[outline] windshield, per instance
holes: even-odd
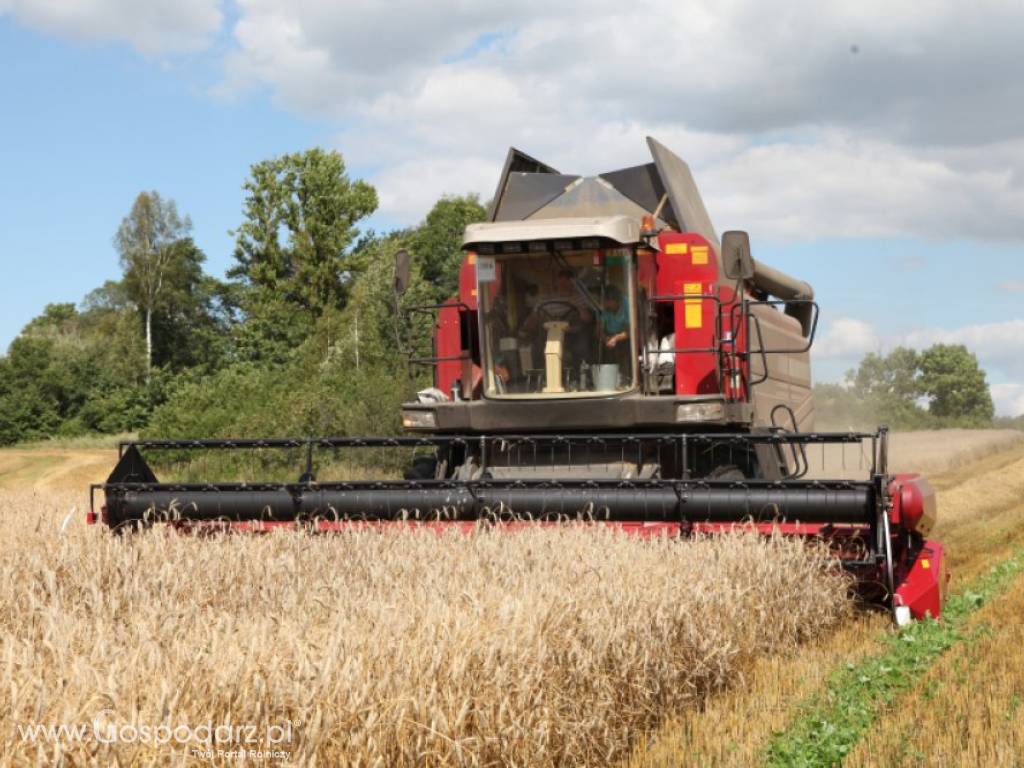
[[[634,387],[636,359],[633,326],[631,250],[625,247],[478,257],[477,270],[482,316],[485,394],[490,397],[568,396],[626,391]]]

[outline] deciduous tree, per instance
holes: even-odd
[[[123,220],[114,238],[124,272],[124,285],[128,295],[144,316],[145,328],[147,381],[149,378],[153,361],[153,315],[164,300],[187,275],[189,249],[181,245],[191,229],[191,222],[188,217],[180,218],[174,200],[164,200],[156,190],[138,194],[129,213]]]
[[[465,227],[469,224],[482,221],[486,218],[486,211],[474,194],[461,197],[444,197],[435,204],[421,225],[412,231],[407,238],[408,246],[425,281],[434,286],[434,301],[443,301],[457,292],[459,270],[463,256],[461,245]]]
[[[349,180],[341,153],[315,148],[304,152],[288,154],[255,164],[245,185],[244,221],[236,231],[235,265],[228,273],[257,293],[248,297],[249,308],[269,301],[284,302],[304,309],[315,319],[330,307],[343,307],[352,276],[349,250],[360,232],[355,225],[377,208],[377,192],[366,182]]]
[[[994,408],[985,373],[979,366],[976,356],[963,345],[936,344],[923,352],[920,361],[920,379],[922,392],[930,399],[929,412],[941,419],[975,425],[988,424],[993,418]]]

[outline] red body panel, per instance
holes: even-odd
[[[917,532],[926,537],[934,525],[936,517],[936,504],[934,491],[928,482],[916,474],[902,473],[894,475],[887,488],[892,500],[891,523],[894,527],[899,526],[908,531]]]
[[[462,376],[463,362],[457,358],[464,354],[461,337],[461,317],[462,311],[457,304],[453,303],[438,310],[435,332],[435,353],[439,360],[435,366],[435,386],[450,395],[453,383]]]
[[[476,311],[478,306],[477,297],[476,272],[476,254],[471,252],[464,258],[459,271],[459,300],[471,310]]]
[[[307,523],[292,521],[266,521],[244,522],[210,521],[179,521],[168,523],[172,528],[183,533],[209,534],[234,532],[241,533],[269,533],[275,531],[299,530],[323,533],[335,533],[349,531],[428,531],[439,534],[451,531],[467,534],[486,524],[475,521],[339,521],[321,519]],[[680,523],[642,522],[606,522],[594,521],[593,525],[616,528],[627,534],[646,539],[661,536],[676,538],[683,532]],[[539,527],[562,527],[567,523],[554,521],[511,521],[493,524],[503,532],[509,532]]]
[[[437,310],[437,325],[434,330],[434,352],[439,358],[434,369],[434,386],[446,394],[452,392],[452,386],[462,374],[462,361],[457,359],[448,359],[458,357],[463,353],[462,344],[462,328],[460,320],[460,309],[456,303]]]
[[[463,330],[474,327],[478,302],[476,279],[476,254],[468,253],[460,266],[458,296],[449,300],[438,312],[434,333],[434,351],[438,360],[435,364],[434,379],[435,386],[447,394],[451,393],[453,383],[459,380],[462,397],[470,397],[474,387],[473,368],[470,358],[472,351],[466,347],[467,340]]]
[[[897,585],[894,604],[908,606],[915,620],[927,617],[939,618],[945,599],[949,579],[943,546],[939,543],[928,539],[902,578],[897,575]]]
[[[675,349],[685,351],[675,355],[675,370],[676,392],[681,395],[714,394],[722,392],[718,381],[717,326],[718,304],[714,299],[700,297],[717,296],[717,259],[712,246],[702,236],[692,233],[663,232],[658,237],[660,250],[657,255],[656,291],[659,296],[682,297],[689,294],[696,297],[691,299],[680,298],[674,301]]]

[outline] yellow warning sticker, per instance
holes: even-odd
[[[684,326],[688,329],[698,329],[702,327],[702,299],[685,299]],[[683,291],[684,295],[701,295],[703,286],[699,283],[685,283]]]
[[[691,251],[692,257],[692,265],[706,265],[708,262],[708,246],[694,246]]]
[[[688,251],[688,244],[686,243],[675,242],[666,244],[665,252],[670,255],[677,255],[686,254]]]
[[[923,569],[930,569],[930,561],[927,559],[922,559],[921,561],[921,565]]]

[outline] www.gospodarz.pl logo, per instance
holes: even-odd
[[[17,729],[21,741],[60,743],[66,745],[83,743],[190,747],[195,757],[215,757],[288,758],[295,730],[300,724],[287,719],[274,724],[215,723],[211,720],[200,724],[170,723],[149,724],[119,720],[110,709],[97,714],[91,721],[71,724],[18,724]]]

